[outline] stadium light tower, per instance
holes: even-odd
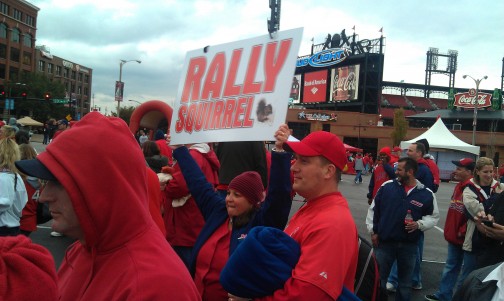
[[[476,90],[474,107],[473,124],[472,141],[472,145],[475,145],[475,136],[477,121],[477,112],[479,103],[478,96],[479,90],[479,86],[482,80],[489,78],[486,76],[480,79],[476,79],[469,75],[463,75],[463,78],[466,79],[467,77],[472,78],[476,85]]]

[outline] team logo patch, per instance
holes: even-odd
[[[410,201],[411,204],[418,207],[423,207],[423,203],[419,202],[415,200]]]

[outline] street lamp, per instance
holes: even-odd
[[[122,83],[122,69],[123,65],[129,62],[135,61],[136,62],[139,64],[141,64],[141,60],[122,60],[121,58],[120,63],[120,68],[119,79],[119,83]],[[117,116],[119,116],[120,106],[120,102],[122,99],[123,95],[120,96],[122,97],[118,99],[117,112]]]
[[[476,85],[476,90],[474,107],[473,124],[472,141],[472,145],[475,145],[475,136],[477,121],[477,112],[479,103],[478,96],[479,90],[479,86],[482,80],[489,78],[486,76],[480,79],[476,79],[469,75],[463,75],[463,78],[466,79],[467,77],[472,78]]]
[[[143,104],[141,102],[134,100],[130,99],[127,101],[138,103],[139,105]]]

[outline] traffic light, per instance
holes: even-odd
[[[0,86],[0,99],[3,99],[1,100],[5,99],[6,95],[5,88],[2,84],[2,86]]]
[[[22,99],[25,100],[27,99],[27,92],[23,92],[25,91],[21,92],[21,94],[20,94]]]
[[[47,101],[48,101],[52,98],[51,97],[50,93],[45,93],[44,95],[44,99]]]

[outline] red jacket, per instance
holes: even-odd
[[[440,176],[439,169],[437,165],[433,159],[429,158],[425,158],[425,162],[423,162],[427,165],[433,176],[434,181],[434,185],[439,186],[440,182]]]
[[[297,264],[293,270],[291,278],[287,280],[283,288],[278,290],[272,296],[256,299],[264,301],[275,300],[322,300],[336,300],[340,294],[344,286],[353,293],[358,256],[358,245],[357,230],[346,200],[338,191],[308,201],[292,218],[284,231],[299,243],[301,248],[301,255]]]
[[[459,182],[455,187],[447,213],[445,225],[444,230],[444,236],[447,241],[453,244],[457,245],[462,246],[464,242],[467,225],[467,217],[465,214],[465,207],[463,201],[463,191],[470,181],[470,179],[463,182]]]
[[[165,189],[166,201],[164,206],[165,210],[163,218],[166,230],[166,237],[169,243],[173,246],[193,246],[205,222],[201,213],[189,191],[185,180],[178,164],[175,164],[172,170],[173,179],[169,181]],[[220,165],[216,155],[206,144],[194,144],[189,150],[191,155],[198,165],[209,182],[215,185],[218,185],[218,172]],[[183,206],[173,207],[172,203],[174,199],[182,199],[188,198]]]
[[[36,190],[36,189],[31,186],[25,179],[24,182],[27,192],[28,197],[28,201],[22,211],[22,215],[20,219],[20,230],[32,232],[37,230],[37,207],[38,203],[34,200],[32,198]]]
[[[67,192],[83,233],[82,237],[69,247],[58,272],[59,301],[99,300],[177,300],[192,301],[201,300],[189,273],[155,224],[149,212],[147,181],[147,170],[143,154],[125,122],[118,118],[107,118],[96,111],[86,114],[70,131],[65,131],[55,140],[37,157],[54,175]],[[88,141],[100,141],[100,143],[92,143]]]

